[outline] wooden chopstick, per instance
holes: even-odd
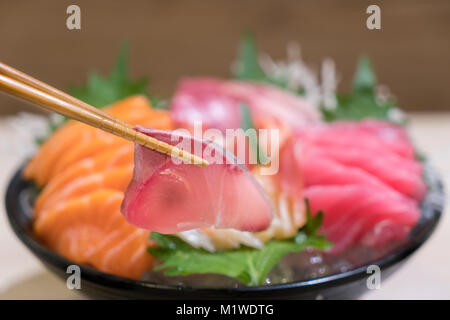
[[[100,110],[33,78],[3,64],[0,66],[0,90],[4,91],[15,96],[37,104],[48,110],[53,111],[116,135],[161,153],[178,158],[189,163],[204,167],[208,165],[208,161],[176,147],[134,130],[131,125],[109,115]]]
[[[101,115],[110,119],[121,122],[125,126],[132,128],[131,125],[104,112],[62,91],[57,89],[52,86],[34,78],[29,75],[22,72],[10,66],[0,62],[0,73],[18,81],[28,85],[55,97],[72,104],[79,106],[80,108],[88,110],[96,114]]]

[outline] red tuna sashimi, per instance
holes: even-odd
[[[308,154],[313,154],[320,159],[328,159],[336,162],[344,166],[358,168],[376,177],[384,183],[404,194],[418,200],[422,199],[425,193],[426,188],[422,178],[422,166],[418,161],[403,158],[395,154],[389,153],[379,152],[375,154],[370,152],[361,152],[359,146],[349,147],[343,152],[341,148],[332,146],[322,147],[317,147],[311,144],[303,145],[303,149],[308,150]],[[319,171],[319,168],[314,169]]]
[[[420,214],[417,204],[412,200],[390,191],[359,185],[349,186],[315,186],[307,188],[304,192],[304,196],[309,199],[312,211],[324,210],[324,218],[323,231],[327,234],[327,238],[333,242],[333,247],[329,253],[338,253],[355,244],[362,243],[372,246],[381,245],[395,239],[403,239],[417,222]],[[379,230],[390,231],[385,233]]]
[[[413,148],[404,129],[391,123],[373,120],[367,120],[359,123],[337,122],[331,125],[312,126],[307,128],[297,129],[296,136],[298,140],[296,149],[301,151],[296,153],[297,161],[305,163],[304,168],[311,173],[304,173],[306,180],[313,184],[317,184],[326,179],[326,184],[333,184],[335,179],[341,177],[340,183],[347,181],[351,182],[361,178],[372,184],[373,180],[370,176],[375,177],[383,183],[408,196],[418,200],[423,198],[426,188],[422,178],[422,164],[415,159]],[[332,163],[329,167],[334,170],[325,170],[323,161],[331,161],[344,165],[339,167]],[[348,171],[348,178],[342,171],[346,167],[359,169]],[[337,176],[339,168],[342,174]]]
[[[360,184],[370,186],[381,189],[387,188],[392,189],[376,177],[356,167],[349,167],[341,164],[331,159],[324,158],[310,152],[302,152],[300,160],[296,163],[300,166],[300,170],[303,174],[303,179],[305,186],[320,185],[345,185]]]
[[[371,119],[367,119],[359,122],[348,122],[344,121],[336,122],[334,125],[335,128],[339,128],[343,130],[352,130],[363,131],[367,133],[375,135],[381,139],[388,141],[400,141],[409,145],[410,141],[408,135],[406,131],[403,127],[397,125],[386,121]]]
[[[415,159],[414,149],[409,141],[402,139],[389,139],[369,131],[364,127],[358,130],[358,124],[351,124],[345,123],[343,124],[337,123],[335,124],[301,128],[296,131],[296,136],[300,139],[317,146],[324,147],[332,146],[342,148],[342,150],[356,145],[361,148],[361,152],[365,152],[378,153],[383,152],[396,154],[407,159]]]
[[[360,122],[338,122],[333,125],[333,129],[336,134],[365,135],[375,137],[380,140],[387,149],[389,149],[406,158],[413,159],[415,158],[415,154],[414,149],[410,141],[406,130],[398,125],[385,121],[369,119],[371,120],[364,120]]]
[[[373,120],[359,123],[340,122],[329,125],[318,125],[300,129],[296,132],[297,142],[293,148],[293,152],[298,169],[302,174],[305,187],[302,196],[309,199],[313,212],[323,210],[325,219],[323,230],[334,244],[331,253],[338,253],[353,245],[365,245],[373,247],[381,247],[397,239],[404,239],[412,228],[416,224],[420,214],[418,203],[424,196],[425,186],[422,177],[422,165],[415,159],[413,149],[404,129],[391,124]]]
[[[127,220],[132,224],[141,228],[164,233],[175,233],[189,229],[210,227],[221,228],[232,228],[245,231],[260,231],[266,229],[270,224],[273,213],[271,202],[262,188],[243,166],[236,164],[236,158],[221,147],[213,143],[183,133],[149,129],[137,127],[139,131],[153,137],[191,152],[202,150],[202,154],[210,163],[208,167],[203,168],[190,164],[176,164],[172,158],[136,144],[135,155],[135,167],[132,181],[128,187],[122,207],[122,212]],[[214,159],[209,159],[205,154],[211,155]]]
[[[284,126],[295,127],[307,123],[316,123],[320,118],[320,114],[313,106],[303,99],[288,92],[269,85],[237,81],[228,81],[211,78],[188,78],[181,82],[171,102],[171,112],[172,118],[179,127],[190,128],[195,121],[201,121],[206,128],[214,128],[222,130],[229,129],[234,129],[242,127],[241,105],[245,103],[249,108],[256,127],[276,127],[280,128]]]

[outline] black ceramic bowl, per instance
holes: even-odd
[[[86,266],[81,266],[82,291],[87,295],[93,298],[125,298],[148,299],[232,299],[236,298],[249,299],[315,299],[319,298],[330,299],[345,299],[356,298],[367,290],[367,266],[374,264],[379,266],[384,280],[401,266],[403,262],[427,240],[435,228],[442,213],[444,200],[442,182],[430,168],[426,168],[425,176],[428,187],[428,192],[422,204],[422,215],[420,221],[412,231],[406,243],[379,259],[345,272],[309,280],[263,286],[222,289],[201,289],[182,286],[176,286],[133,280],[104,273]],[[46,267],[63,279],[67,279],[66,268],[74,263],[51,251],[39,243],[31,231],[32,215],[31,198],[33,194],[31,184],[22,178],[19,170],[12,179],[6,192],[6,208],[10,224],[18,237],[35,256],[39,258]]]

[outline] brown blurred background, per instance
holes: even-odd
[[[203,75],[226,76],[230,75],[230,63],[235,58],[238,42],[243,31],[251,30],[255,33],[260,49],[277,58],[284,58],[287,41],[296,40],[301,44],[304,59],[317,69],[325,56],[335,59],[341,80],[340,89],[347,90],[359,55],[366,52],[372,59],[380,82],[389,86],[398,99],[401,107],[410,110],[450,110],[449,70],[450,66],[450,0],[400,0],[392,1],[338,0],[282,1],[266,0],[228,1],[196,0],[149,1],[140,0],[124,1],[89,0],[53,1],[0,0],[0,60],[35,76],[60,88],[66,88],[69,84],[85,82],[88,71],[94,69],[107,73],[115,60],[121,40],[128,40],[130,45],[130,69],[133,76],[151,75],[151,93],[168,97],[174,89],[179,77],[185,75]],[[66,27],[66,7],[74,3],[81,7],[82,30],[69,31]],[[372,3],[381,6],[381,30],[367,30],[366,25],[366,7]],[[4,95],[0,95],[0,114],[36,109]]]

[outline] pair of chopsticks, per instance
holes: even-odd
[[[69,118],[74,119],[116,135],[161,153],[178,158],[188,163],[206,167],[209,163],[201,158],[162,141],[156,139],[134,130],[132,126],[74,97],[0,62],[0,90],[39,105],[46,109],[63,115]]]

